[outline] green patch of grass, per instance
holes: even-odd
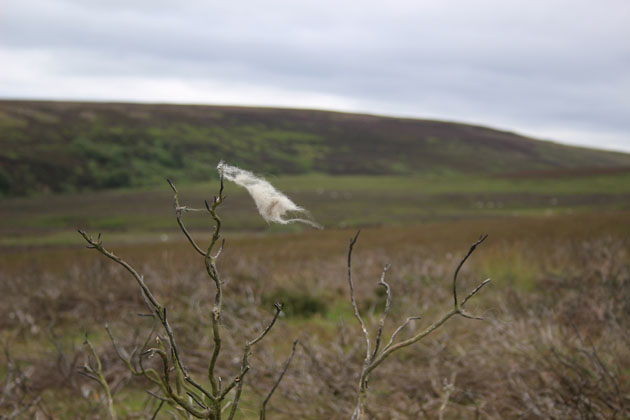
[[[346,297],[336,299],[330,304],[330,308],[326,314],[326,320],[331,321],[337,322],[340,320],[349,320],[353,318],[353,314],[351,305],[349,305]]]
[[[283,312],[288,317],[296,317],[309,318],[318,314],[323,315],[327,313],[328,309],[327,298],[314,294],[310,291],[302,289],[300,290],[291,290],[280,287],[263,296],[263,304],[269,305],[280,302],[283,306]]]
[[[517,289],[526,292],[531,292],[535,286],[537,277],[540,273],[540,268],[536,266],[535,262],[527,259],[518,254],[508,256],[504,256],[500,258],[485,258],[481,267],[481,277],[488,278],[502,287],[508,287]]]
[[[475,218],[566,215],[591,211],[624,211],[630,209],[630,176],[622,173],[593,177],[571,177],[558,179],[520,180],[454,175],[436,177],[431,175],[395,176],[334,176],[318,174],[268,177],[269,181],[285,192],[298,204],[310,210],[315,219],[326,228],[416,224],[444,220]],[[7,199],[0,201],[0,246],[35,244],[71,244],[76,227],[113,234],[119,239],[138,237],[143,241],[147,238],[159,239],[161,233],[176,235],[176,226],[170,189],[164,181],[162,187],[136,188],[109,191]],[[266,231],[272,233],[300,232],[305,228],[300,225],[270,226],[261,219],[252,200],[244,189],[226,182],[227,198],[221,212],[226,215],[224,228],[228,231]],[[211,199],[218,189],[217,181],[191,184],[178,184],[181,204],[203,209],[203,199]],[[185,225],[193,232],[207,231],[211,226],[211,221],[205,212],[184,214]]]
[[[39,228],[57,229],[61,228],[65,228],[69,225],[77,220],[75,216],[69,216],[57,215],[55,216],[44,216],[29,218],[24,221],[24,226]]]

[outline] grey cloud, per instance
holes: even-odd
[[[322,93],[346,98],[373,112],[403,112],[409,116],[444,115],[490,124],[504,122],[519,127],[550,127],[556,131],[600,130],[627,138],[630,150],[630,52],[629,37],[630,3],[611,0],[596,4],[586,1],[529,2],[479,1],[391,2],[387,5],[364,1],[332,2],[186,2],[108,1],[11,0],[0,18],[0,47],[8,51],[44,51],[52,57],[50,67],[45,70],[50,77],[96,77],[114,80],[119,77],[136,77],[159,80],[165,78],[202,83],[207,81]],[[24,97],[38,94],[23,91]]]

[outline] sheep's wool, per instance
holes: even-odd
[[[241,186],[247,189],[254,200],[260,215],[269,223],[275,223],[286,224],[296,222],[304,223],[320,229],[323,227],[308,218],[290,218],[289,214],[294,214],[298,213],[310,217],[308,211],[292,202],[289,198],[272,186],[269,182],[262,178],[257,176],[250,172],[227,164],[222,161],[218,164],[217,169],[224,178]]]

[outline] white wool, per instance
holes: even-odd
[[[257,176],[250,172],[227,164],[222,161],[218,164],[217,169],[224,178],[241,186],[247,189],[254,200],[260,215],[269,223],[273,223],[286,224],[296,222],[308,224],[319,229],[323,228],[319,224],[307,218],[288,218],[288,213],[300,213],[310,218],[308,211],[303,208],[298,206],[285,195],[273,187],[269,182],[262,178]]]

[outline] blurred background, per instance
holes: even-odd
[[[630,33],[630,5],[624,1],[517,1],[263,2],[3,0],[0,5],[0,307],[0,338],[5,350],[0,367],[0,418],[105,418],[101,390],[76,372],[88,358],[81,339],[87,330],[101,359],[121,418],[151,418],[159,404],[120,362],[102,326],[107,321],[123,346],[131,350],[148,327],[137,315],[143,302],[132,280],[116,266],[85,249],[76,228],[102,234],[107,247],[134,264],[169,310],[192,371],[202,378],[212,346],[208,314],[215,295],[202,264],[177,226],[168,178],[178,185],[180,204],[201,209],[218,191],[217,163],[222,160],[263,176],[309,212],[326,229],[266,224],[245,189],[226,182],[226,201],[219,207],[227,244],[219,266],[226,282],[226,352],[234,354],[272,312],[273,301],[285,301],[286,309],[274,334],[255,355],[239,419],[258,418],[257,409],[296,337],[305,343],[268,410],[276,419],[350,418],[362,359],[361,338],[349,307],[344,269],[348,237],[363,229],[356,251],[357,295],[369,325],[377,324],[385,299],[377,283],[383,264],[393,263],[389,276],[394,298],[388,333],[411,314],[424,316],[413,328],[424,328],[450,305],[448,278],[469,246],[481,233],[491,234],[464,270],[460,287],[467,291],[488,276],[493,280],[470,307],[487,321],[456,319],[416,347],[392,358],[371,379],[370,416],[380,419],[435,418],[630,418],[630,358],[627,314],[630,309]],[[206,247],[213,221],[203,212],[185,214],[184,222],[196,240]],[[230,378],[239,366],[228,355],[217,368]],[[155,418],[172,418],[176,411],[164,407]]]

